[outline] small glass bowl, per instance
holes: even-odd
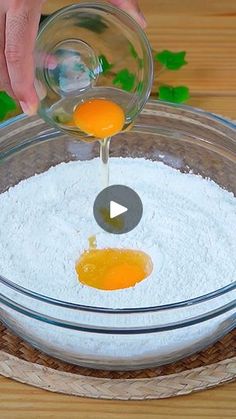
[[[216,289],[206,295],[201,295],[200,291],[196,298],[185,301],[178,300],[165,305],[150,306],[134,309],[130,301],[130,308],[122,309],[109,309],[105,307],[84,306],[67,301],[56,300],[50,295],[42,295],[16,284],[13,278],[4,278],[0,273],[0,320],[15,333],[37,348],[53,356],[71,363],[95,368],[120,369],[126,370],[150,367],[172,362],[198,351],[212,344],[234,328],[236,324],[236,278],[228,278],[228,285],[220,289]],[[210,179],[236,196],[236,125],[224,119],[189,107],[171,105],[159,102],[148,102],[132,130],[118,135],[111,143],[111,157],[121,157],[145,158],[155,162],[160,161],[185,173],[194,173]],[[64,133],[48,127],[46,123],[37,117],[20,116],[3,124],[0,128],[0,193],[4,192],[22,180],[43,172],[62,162],[91,160],[99,155],[99,146],[98,142],[88,143],[77,141]]]
[[[146,36],[141,27],[127,14],[119,9],[105,3],[81,3],[62,9],[54,14],[45,21],[40,29],[36,44],[36,88],[40,101],[39,113],[42,118],[52,125],[86,141],[90,141],[94,138],[83,133],[75,126],[72,116],[74,108],[83,101],[93,98],[105,98],[115,102],[121,106],[125,114],[125,122],[123,130],[127,129],[133,122],[142,109],[149,97],[153,81],[153,67],[151,49]]]

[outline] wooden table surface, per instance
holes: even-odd
[[[189,104],[236,119],[236,0],[140,0],[140,4],[146,16],[148,22],[147,33],[152,45],[156,49],[186,50],[189,64],[180,71],[166,74],[161,80],[174,84],[185,84],[189,86],[192,97]],[[99,401],[55,394],[26,386],[4,378],[0,378],[0,419],[37,419],[41,418],[76,419],[141,419],[162,418],[166,419],[185,418],[207,418],[224,419],[236,417],[236,383],[225,385],[221,387],[192,395],[163,400],[139,402],[129,402]],[[48,0],[44,7],[44,13],[48,13],[67,4],[75,3],[75,0]]]

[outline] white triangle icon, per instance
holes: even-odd
[[[125,207],[121,205],[114,201],[110,201],[110,218],[112,219],[128,211],[128,208]]]

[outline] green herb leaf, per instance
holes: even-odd
[[[136,78],[135,74],[131,72],[127,69],[122,69],[122,70],[118,72],[113,80],[113,84],[122,88],[123,90],[128,91],[132,91],[134,87]]]
[[[176,53],[168,50],[164,50],[159,53],[157,53],[154,57],[154,59],[170,70],[178,70],[180,68],[188,63],[185,60],[186,53],[185,51],[181,51]]]
[[[190,96],[189,91],[189,89],[185,86],[179,86],[175,87],[163,85],[159,87],[159,99],[171,102],[178,103],[182,103],[188,100]]]
[[[140,58],[138,58],[138,65],[141,70],[144,66],[144,60]]]
[[[3,120],[9,113],[14,111],[17,107],[16,102],[5,92],[1,91],[0,94],[0,120]]]
[[[85,13],[84,16],[80,17],[79,15],[77,19],[76,20],[76,25],[80,27],[85,28],[99,34],[102,34],[108,27],[103,21],[101,17],[99,16],[92,17],[88,15],[87,17]]]
[[[142,93],[144,85],[144,82],[142,81],[140,81],[137,86],[137,93],[140,94]]]
[[[132,44],[130,42],[129,44],[130,54],[131,54],[134,59],[135,59],[139,58],[138,54],[136,50]]]
[[[54,115],[53,118],[56,123],[62,124],[66,124],[70,122],[71,120],[71,116],[70,116],[62,111],[63,112]]]
[[[112,69],[113,65],[114,64],[109,63],[109,62],[106,57],[105,55],[100,55],[99,57],[99,61],[103,74],[105,74]]]
[[[142,69],[144,65],[144,60],[141,58],[139,56],[136,50],[132,44],[130,43],[129,42],[129,47],[131,56],[136,60],[137,60],[139,68]]]

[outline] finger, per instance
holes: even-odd
[[[11,90],[11,85],[8,73],[7,65],[6,63],[4,51],[5,49],[5,29],[4,31],[6,19],[5,14],[0,13],[0,26],[1,30],[0,35],[0,90],[2,90],[6,91],[9,95],[13,97],[14,95],[12,89]]]
[[[138,5],[138,1],[134,0],[110,0],[110,4],[111,3],[116,6],[123,10],[129,14],[144,28],[146,27],[146,22],[145,18],[142,13]]]
[[[8,71],[10,78],[12,89],[16,97],[20,102],[22,108],[25,113],[32,114],[36,113],[38,104],[38,100],[34,86],[34,56],[33,58],[34,45],[38,28],[40,16],[40,8],[37,3],[33,2],[33,7],[30,8],[24,4],[18,7],[17,10],[11,9],[7,12],[6,19],[6,30],[5,53]]]

